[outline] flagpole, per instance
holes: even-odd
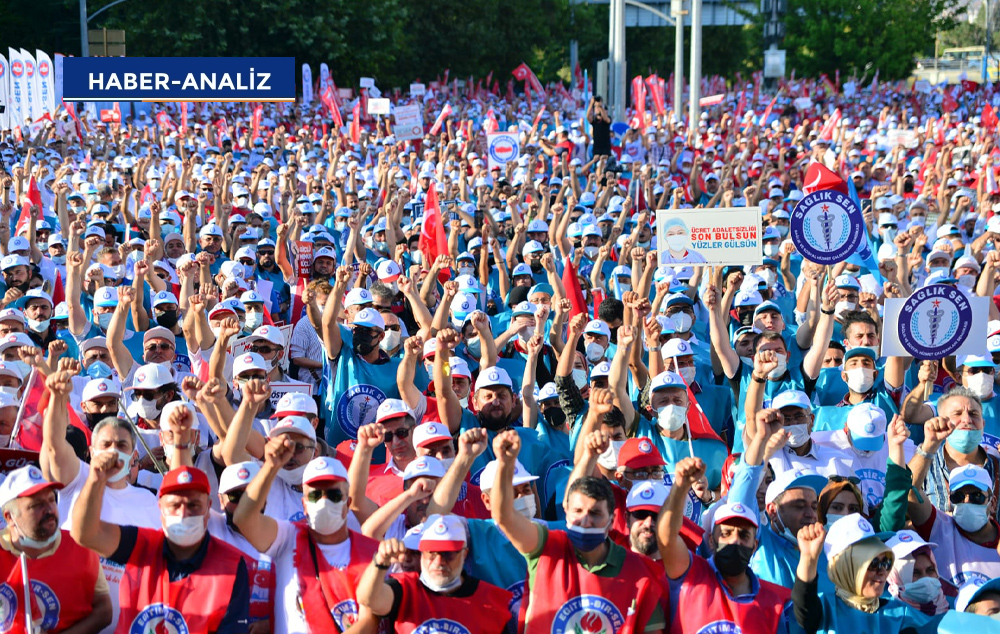
[[[26,397],[21,400],[19,405],[15,423],[11,433],[10,438],[13,442],[17,440],[26,405],[27,398]],[[25,396],[29,393],[32,388],[34,382],[37,378],[38,369],[32,366],[24,392]]]
[[[120,407],[125,419],[128,423],[137,437],[140,443],[146,452],[154,466],[161,475],[166,474],[167,470],[165,466],[155,457],[146,443],[136,424],[128,413],[123,401],[119,398]],[[123,465],[124,469],[128,465]]]
[[[30,581],[27,569],[27,558],[24,552],[21,552],[20,557],[22,572],[22,581],[24,589],[26,634],[33,634],[33,628],[31,602],[31,596]]]

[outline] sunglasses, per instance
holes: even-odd
[[[316,490],[311,490],[307,495],[307,500],[312,503],[318,502],[321,498],[325,497],[334,503],[339,503],[345,499],[343,492],[339,489]]]
[[[421,553],[427,556],[431,561],[436,557],[440,557],[443,561],[447,562],[451,562],[459,555],[460,551],[435,551],[431,552],[427,552]]]
[[[243,496],[244,492],[243,490],[238,490],[240,491],[229,492],[225,494],[225,496],[229,503],[238,504]]]
[[[398,439],[402,440],[408,438],[410,434],[411,428],[407,427],[403,427],[394,431],[386,431],[384,435],[384,443],[387,444],[391,443],[394,435]]]
[[[154,344],[144,347],[145,352],[166,351],[173,349],[173,346],[170,344],[165,342],[158,344]]]
[[[886,557],[880,557],[870,562],[868,569],[871,572],[876,572],[880,571],[887,572],[891,570],[893,563]]]
[[[847,476],[833,475],[828,478],[829,482],[834,483],[849,482],[857,487],[860,483],[860,478],[853,476]]]
[[[984,373],[992,375],[995,374],[995,369],[990,367],[967,367],[965,371],[971,375],[975,375],[980,373]]]
[[[138,398],[144,399],[151,400],[155,399],[160,390],[143,390],[134,390],[133,395]]]
[[[255,353],[262,354],[270,354],[279,350],[279,348],[275,348],[268,346],[251,346],[250,351]]]
[[[979,505],[986,504],[988,498],[986,494],[980,491],[976,491],[969,493],[964,493],[956,491],[949,494],[949,501],[953,504],[969,503]]]
[[[656,512],[648,510],[638,510],[636,511],[632,511],[631,514],[635,520],[640,522],[644,521],[649,518],[656,519],[658,514]]]

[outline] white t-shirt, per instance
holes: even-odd
[[[162,528],[162,521],[156,497],[149,490],[129,485],[122,489],[105,488],[101,516],[102,521],[122,526],[126,525],[158,529]],[[58,505],[60,516],[63,520],[62,528],[70,531],[72,520],[72,510],[89,476],[90,468],[87,463],[80,461],[78,475],[65,487],[59,493]],[[125,567],[101,558],[102,568],[109,587],[113,611],[112,622],[99,634],[113,634],[117,625],[119,613],[119,585]]]
[[[838,463],[836,473],[854,475],[860,479],[859,487],[868,507],[872,508],[880,504],[884,496],[885,487],[886,467],[888,459],[888,445],[886,441],[878,451],[870,452],[862,452],[854,448],[851,444],[844,429],[834,431],[816,432],[812,434],[813,442],[831,450],[839,455],[833,460]],[[911,441],[907,440],[904,445],[904,454],[908,463],[915,452],[915,447]]]
[[[290,522],[279,520],[277,537],[266,554],[273,560],[275,568],[275,618],[272,624],[273,634],[309,634],[299,597],[299,583],[294,562],[294,556],[297,537],[297,527]],[[331,545],[317,544],[319,552],[333,568],[344,569],[350,562],[350,552],[351,542],[349,538],[343,542]]]
[[[970,581],[979,580],[986,581],[1000,576],[1000,555],[995,548],[980,546],[963,536],[951,516],[936,510],[929,541],[939,545],[934,551],[940,576],[959,587]]]

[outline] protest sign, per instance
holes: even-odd
[[[390,112],[390,100],[386,98],[372,98],[368,100],[368,114],[373,115],[388,115]]]
[[[838,191],[829,189],[814,192],[807,195],[798,203],[791,214],[789,234],[796,248],[806,259],[819,264],[834,264],[845,260],[857,251],[864,236],[864,221],[861,211],[850,197]]]
[[[882,355],[887,356],[908,356],[922,360],[940,360],[949,355],[988,354],[983,342],[986,338],[990,298],[971,296],[962,289],[943,284],[933,284],[919,289],[908,298],[889,298],[885,299]]]
[[[278,401],[286,394],[292,392],[297,392],[306,394],[312,396],[312,386],[308,384],[281,382],[270,382],[271,393],[269,398],[272,409],[276,409]]]
[[[360,82],[359,84],[360,88],[370,88],[374,87],[375,83],[374,78],[368,77],[360,77]]]
[[[312,261],[313,257],[313,243],[299,240],[295,242],[296,254],[296,259],[297,275],[301,278],[309,278],[311,274]]]
[[[660,265],[685,264],[733,265],[751,265],[760,264],[762,260],[762,220],[759,206],[734,208],[704,209],[663,209],[656,211],[658,259]]]
[[[422,96],[426,93],[426,88],[425,84],[421,83],[410,83],[410,93],[411,97],[415,97]]]
[[[796,109],[801,110],[806,110],[812,107],[813,103],[808,97],[800,97],[802,98],[797,98],[792,102]]]
[[[894,130],[889,130],[886,135],[887,139],[887,145],[893,149],[898,146],[902,146],[908,149],[916,148],[919,142],[915,130],[904,130],[896,129]]]
[[[398,140],[413,140],[422,138],[423,134],[423,120],[421,110],[419,104],[410,104],[402,106],[397,106],[394,114],[395,118],[394,133]]]
[[[913,89],[918,92],[925,94],[929,94],[932,90],[932,86],[928,80],[917,80],[914,84]]]
[[[0,473],[7,474],[19,468],[30,465],[39,466],[39,453],[35,451],[31,451],[7,448],[0,448]]]
[[[487,150],[490,171],[496,166],[502,169],[511,161],[516,161],[520,154],[519,139],[517,133],[499,132],[488,134],[488,152]]]
[[[229,354],[234,358],[242,354],[249,352],[253,342],[251,337],[247,336],[231,340],[229,347]]]

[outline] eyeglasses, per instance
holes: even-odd
[[[408,438],[410,434],[411,428],[407,427],[403,427],[394,431],[386,431],[384,435],[384,444],[391,444],[394,435],[396,439],[402,440]]]
[[[992,375],[995,374],[995,368],[989,367],[968,367],[964,370],[971,375],[975,375],[980,373],[984,373]]]
[[[459,555],[460,551],[434,551],[428,552],[421,553],[429,558],[428,559],[432,560],[436,557],[440,557],[443,561],[447,562],[451,562]]]
[[[861,483],[859,477],[851,476],[832,475],[828,477],[829,482],[834,483],[848,482],[857,486]]]
[[[229,503],[238,504],[244,493],[243,489],[238,491],[235,491],[226,493],[225,496]]]
[[[950,492],[949,498],[950,502],[955,505],[963,503],[969,503],[979,505],[987,504],[987,495],[983,492],[979,491],[975,491],[968,493],[963,493],[959,491]]]
[[[173,345],[165,342],[158,344],[152,344],[143,348],[145,352],[168,351],[173,349]]]
[[[889,572],[892,568],[892,561],[886,557],[880,557],[870,562],[868,569],[871,572]]]
[[[344,500],[344,494],[340,489],[333,488],[323,490],[315,489],[310,491],[307,496],[307,500],[312,503],[318,502],[321,498],[325,497],[334,503],[339,503]]]
[[[309,445],[305,445],[301,443],[294,443],[294,451],[295,455],[299,454],[305,451],[313,451],[316,446],[315,444]]]
[[[281,349],[268,346],[251,346],[250,349],[251,352],[261,354],[270,354]]]
[[[631,473],[625,473],[629,478],[634,481],[657,480],[662,480],[666,471],[659,469],[658,470],[648,471],[635,471]]]
[[[656,512],[648,510],[638,510],[630,512],[635,520],[641,522],[647,519],[651,518],[655,520],[658,514]]]
[[[145,390],[141,389],[138,389],[133,391],[133,395],[137,398],[151,400],[155,399],[160,390],[156,389]]]

